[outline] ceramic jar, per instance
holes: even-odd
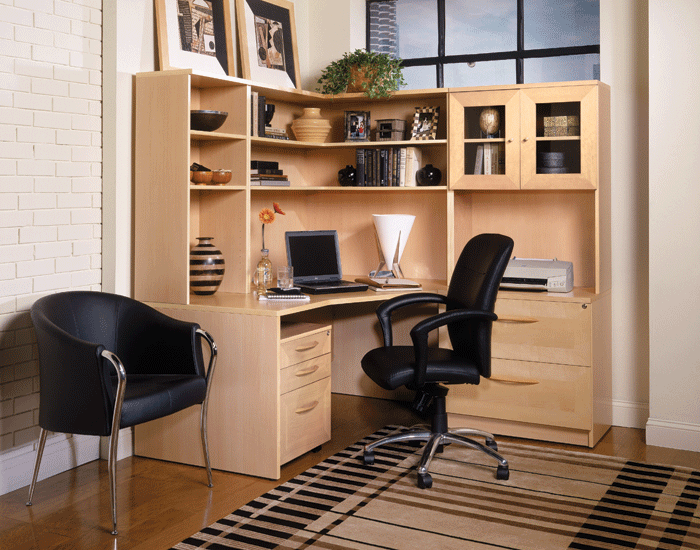
[[[213,237],[198,237],[198,244],[191,249],[190,254],[190,288],[193,293],[197,295],[213,295],[219,287],[223,279],[225,270],[225,262],[221,251],[216,248],[212,242]]]
[[[324,142],[326,139],[331,129],[331,125],[329,121],[321,116],[320,112],[320,108],[304,108],[302,116],[294,120],[291,125],[295,136],[298,141],[311,142]]]
[[[356,183],[356,169],[351,165],[346,165],[346,167],[338,172],[338,181],[341,186],[354,186]]]

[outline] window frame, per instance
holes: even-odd
[[[517,0],[517,49],[512,51],[471,54],[445,55],[445,0],[435,0],[437,5],[438,41],[438,55],[434,56],[408,59],[402,59],[402,67],[435,66],[437,88],[444,88],[444,65],[449,64],[464,64],[488,61],[514,60],[516,67],[516,84],[524,84],[524,63],[525,59],[568,56],[592,54],[600,54],[600,44],[591,45],[536,49],[524,49],[525,37],[524,0]],[[376,2],[381,2],[387,0],[366,0],[366,48],[369,52],[370,44],[370,13],[369,4]]]

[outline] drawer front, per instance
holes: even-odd
[[[591,328],[591,304],[586,304],[585,310],[582,303],[524,300],[512,300],[497,300],[495,311],[499,318],[493,325],[492,342],[492,356],[496,358],[586,366],[592,365]]]
[[[331,372],[331,354],[327,354],[287,367],[281,370],[280,386],[280,394],[285,394],[291,391],[330,376]]]
[[[544,425],[588,430],[592,429],[592,369],[588,367],[494,359],[492,363],[492,378],[482,378],[479,385],[451,385],[447,398],[447,412]]]
[[[331,387],[330,378],[326,378],[282,395],[281,400],[280,457],[283,464],[325,442],[330,440],[331,432],[330,420],[331,414],[330,407]]]
[[[280,344],[281,362],[281,369],[293,365],[331,352],[331,339],[330,330],[323,329],[318,331],[310,333],[284,341]]]

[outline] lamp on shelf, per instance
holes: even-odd
[[[375,277],[380,276],[380,270],[391,271],[394,277],[403,279],[404,277],[399,263],[416,216],[410,215],[393,214],[387,215],[379,215],[375,214],[373,217],[378,250],[380,258],[380,262],[374,274]]]

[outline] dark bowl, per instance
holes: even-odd
[[[191,130],[208,131],[212,131],[216,130],[222,126],[228,116],[227,112],[216,111],[212,110],[191,110]]]

